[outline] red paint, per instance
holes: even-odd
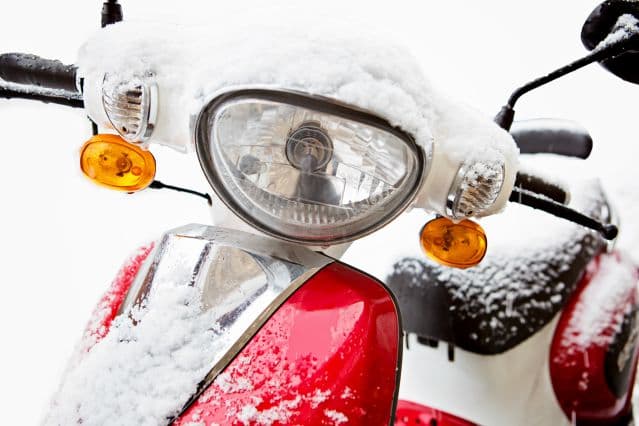
[[[89,322],[86,327],[83,338],[85,345],[85,349],[88,351],[108,333],[111,324],[117,313],[142,265],[154,247],[154,242],[138,249],[136,253],[127,260],[121,268],[112,283],[110,288],[102,297],[95,309]]]
[[[635,266],[616,253],[599,255],[589,265],[585,274],[562,314],[554,335],[550,355],[550,373],[557,400],[569,419],[575,419],[581,424],[611,424],[628,414],[631,407],[631,397],[637,360],[637,350],[636,343],[630,345],[631,375],[629,387],[621,397],[617,397],[612,391],[606,377],[606,355],[611,341],[618,331],[620,320],[626,312],[630,312],[638,307],[638,279]],[[601,315],[607,314],[607,318],[598,318],[604,324],[597,338],[586,347],[576,342],[581,333],[578,322],[570,322],[580,309],[591,308],[599,304],[606,306],[606,296],[614,293],[615,289],[626,288],[614,299],[618,302],[607,311],[603,310]],[[629,275],[634,277],[631,283],[616,282],[607,276],[601,276],[601,260],[613,261],[615,268],[628,268]],[[587,290],[597,292],[597,300],[586,299],[584,295]],[[592,325],[583,333],[592,333]]]
[[[334,263],[321,270],[288,299],[197,401],[177,420],[176,424],[261,425],[389,425],[392,418],[392,405],[397,386],[396,373],[400,348],[398,314],[394,303],[386,289],[373,279],[342,264]]]
[[[475,424],[450,414],[440,411],[436,409],[408,401],[400,400],[398,403],[395,418],[395,426],[429,426],[433,425],[440,426],[474,426]]]

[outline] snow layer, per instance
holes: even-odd
[[[639,20],[630,14],[625,14],[620,16],[616,23],[613,31],[598,45],[596,49],[602,49],[617,42],[628,38],[635,34],[639,34]]]
[[[48,425],[151,425],[164,424],[168,418],[176,413],[193,393],[199,381],[207,374],[211,367],[211,361],[206,354],[213,354],[225,344],[212,327],[215,316],[214,310],[202,312],[200,290],[194,287],[164,282],[148,303],[129,316],[121,315],[114,320],[109,333],[83,357],[78,357],[77,362],[69,368],[44,423]]]
[[[574,350],[586,348],[594,345],[603,347],[607,347],[621,330],[625,315],[632,314],[633,304],[637,297],[637,270],[616,256],[602,257],[598,270],[591,283],[584,291],[579,302],[575,307],[575,311],[569,322],[565,339],[562,343],[565,349]]]
[[[78,62],[80,75],[85,79],[85,101],[91,117],[103,126],[110,127],[101,106],[101,87],[105,73],[120,75],[124,78],[153,72],[160,89],[160,101],[158,121],[152,141],[183,150],[190,149],[192,115],[197,114],[206,102],[220,92],[242,87],[269,87],[289,89],[327,97],[373,112],[413,135],[417,143],[429,151],[434,144],[434,165],[419,201],[420,205],[444,213],[445,198],[459,166],[464,161],[492,161],[497,156],[505,158],[507,174],[505,196],[516,172],[518,151],[511,137],[493,123],[491,119],[441,93],[432,87],[415,61],[404,49],[386,41],[353,33],[353,28],[332,28],[325,23],[316,22],[311,26],[286,22],[283,26],[271,20],[270,25],[254,24],[250,26],[197,28],[175,27],[135,22],[114,25],[100,32],[86,43],[80,52]],[[493,208],[498,211],[506,201],[503,196]]]

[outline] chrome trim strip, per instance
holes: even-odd
[[[467,172],[467,168],[468,168],[466,163],[462,163],[458,170],[454,180],[449,189],[448,196],[447,195],[445,210],[448,217],[456,219],[458,218],[453,214],[456,209],[456,205],[458,201],[461,194],[461,183],[463,179]]]
[[[265,309],[236,341],[222,357],[213,367],[198,386],[198,389],[184,406],[180,413],[173,418],[169,424],[176,418],[179,418],[206,390],[214,381],[217,377],[235,358],[266,323],[284,303],[287,299],[322,268],[314,268],[305,272],[294,281]]]

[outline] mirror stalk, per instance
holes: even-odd
[[[513,123],[515,114],[514,105],[522,95],[575,71],[595,62],[601,62],[615,57],[624,53],[628,50],[627,46],[633,42],[638,35],[637,35],[617,41],[599,49],[595,49],[588,55],[535,80],[528,83],[514,91],[510,97],[507,103],[499,112],[494,120],[499,126],[508,131]]]

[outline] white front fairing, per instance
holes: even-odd
[[[410,335],[408,346],[404,351],[399,398],[431,407],[482,425],[496,426],[529,425],[561,425],[570,423],[556,400],[550,379],[548,364],[550,345],[557,322],[557,318],[530,338],[514,348],[499,355],[478,355],[458,348],[454,349],[454,362],[448,360],[448,347],[444,341],[434,348],[418,343],[415,335]]]
[[[194,28],[133,22],[116,24],[101,31],[83,46],[78,57],[79,75],[84,80],[84,101],[90,117],[101,126],[111,127],[102,104],[102,85],[106,74],[126,80],[134,76],[151,75],[159,88],[157,122],[150,142],[163,144],[184,151],[192,148],[192,117],[217,95],[239,88],[263,88],[292,90],[325,97],[371,112],[413,136],[416,142],[434,160],[415,205],[446,215],[446,198],[463,161],[491,162],[497,157],[505,159],[506,176],[502,194],[486,214],[497,212],[503,208],[513,185],[518,166],[517,159],[518,150],[509,134],[498,127],[490,119],[433,89],[412,56],[403,49],[387,41],[365,36],[350,28],[334,28],[326,23],[314,22],[312,26],[287,22],[278,25],[277,17],[269,17],[269,22],[242,22],[236,26]]]

